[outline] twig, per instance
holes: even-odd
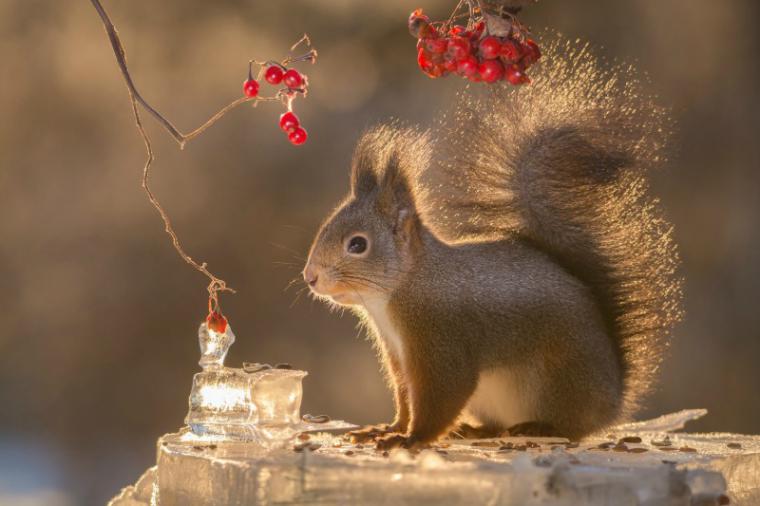
[[[241,97],[226,106],[216,113],[203,124],[196,129],[186,134],[181,134],[183,138],[181,145],[182,146],[187,142],[198,136],[215,123],[230,111],[240,105],[248,102],[271,101],[282,101],[281,95],[278,91],[278,95],[274,97],[256,97],[252,98],[248,97]]]
[[[147,154],[147,159],[144,165],[141,184],[151,203],[159,213],[164,223],[166,232],[170,237],[174,248],[184,261],[209,278],[210,282],[207,289],[209,294],[209,303],[218,308],[218,292],[223,291],[234,293],[233,289],[227,286],[224,280],[215,276],[208,270],[205,262],[200,264],[191,258],[183,249],[175,232],[170,219],[150,188],[149,183],[150,169],[154,156],[150,139],[143,126],[139,112],[138,103],[144,107],[175,139],[182,149],[189,139],[196,136],[215,122],[231,109],[252,99],[245,98],[237,100],[219,112],[198,129],[191,133],[191,138],[183,134],[169,121],[154,108],[144,100],[137,90],[127,67],[125,51],[114,26],[99,0],[91,0],[102,21],[110,41],[118,64],[128,89],[137,128],[144,142]]]
[[[457,17],[457,14],[465,2],[467,0],[460,0],[452,12],[449,18],[443,25],[443,26],[447,31],[450,26]],[[472,17],[472,12],[470,12],[470,17]],[[469,1],[468,4],[469,6]]]

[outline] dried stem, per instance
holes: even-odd
[[[457,19],[467,18],[466,28],[471,30],[477,20],[485,20],[486,26],[483,37],[489,34],[505,35],[515,33],[522,39],[531,32],[517,19],[516,14],[522,10],[521,0],[514,0],[510,1],[504,0],[495,2],[484,0],[459,0],[446,22],[441,25],[445,33]],[[512,4],[516,5],[508,6],[504,4]],[[529,2],[536,0],[523,0]],[[466,9],[466,13],[460,12]]]
[[[449,18],[444,25],[446,28],[450,27],[450,26],[456,17],[457,14],[460,9],[465,2],[465,0],[460,0],[452,12]]]
[[[188,133],[183,133],[143,98],[136,88],[129,71],[126,61],[126,54],[115,27],[99,0],[90,0],[98,13],[108,36],[115,56],[129,93],[136,125],[145,145],[147,156],[142,175],[142,186],[154,208],[158,211],[164,223],[166,232],[169,236],[173,246],[183,260],[208,278],[209,307],[219,310],[218,292],[236,293],[233,289],[227,286],[226,282],[209,271],[205,262],[199,263],[189,256],[182,247],[169,217],[150,188],[149,184],[150,170],[154,157],[151,141],[144,128],[139,111],[138,104],[155,118],[183,149],[186,143],[202,133],[233,109],[247,102],[272,101],[282,101],[289,109],[293,96],[293,91],[280,90],[274,97],[241,97],[224,107],[197,128]],[[316,61],[317,51],[311,48],[305,55],[283,59],[282,65],[300,61]],[[305,42],[307,46],[311,46],[308,36],[304,35],[290,50]]]

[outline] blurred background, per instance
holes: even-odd
[[[168,243],[159,218],[138,185],[145,152],[133,124],[127,93],[97,14],[88,1],[0,0],[0,504],[101,505],[155,462],[155,438],[182,425],[193,373],[198,370],[197,325],[206,314],[205,279],[182,262]],[[121,35],[135,81],[145,97],[183,130],[190,130],[240,94],[248,59],[279,59],[302,33],[309,32],[321,56],[317,65],[303,68],[311,80],[311,94],[295,107],[311,136],[306,145],[293,149],[277,127],[280,106],[239,107],[183,151],[150,119],[145,120],[155,145],[154,189],[169,212],[186,249],[239,291],[222,299],[238,337],[227,361],[289,362],[308,371],[303,412],[322,413],[360,423],[389,421],[393,409],[372,351],[350,315],[333,314],[287,285],[299,272],[311,239],[322,219],[344,193],[352,145],[363,128],[391,116],[427,124],[451,99],[463,80],[430,80],[416,69],[414,43],[406,31],[406,17],[419,3],[405,0],[219,1],[104,1]],[[661,386],[642,417],[693,407],[708,407],[710,414],[690,429],[760,433],[760,310],[760,174],[759,152],[760,85],[760,4],[756,0],[584,1],[542,0],[522,17],[536,29],[550,27],[592,43],[600,55],[633,62],[651,77],[650,90],[672,107],[680,128],[668,169],[656,174],[654,184],[675,226],[687,281],[687,319],[677,330]],[[426,0],[421,5],[439,20],[447,15],[455,0]]]

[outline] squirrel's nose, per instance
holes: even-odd
[[[311,265],[307,265],[303,272],[303,276],[305,281],[309,286],[314,287],[316,284],[318,279],[318,275],[315,270]]]

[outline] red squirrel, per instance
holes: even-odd
[[[644,172],[661,160],[668,119],[666,112],[641,92],[630,68],[605,69],[584,49],[558,42],[549,46],[533,84],[516,89],[497,84],[480,98],[470,88],[458,96],[455,107],[428,131],[392,123],[367,131],[358,142],[351,165],[349,194],[323,224],[313,243],[303,275],[314,294],[332,304],[350,307],[366,325],[375,342],[395,398],[396,420],[351,433],[355,440],[373,438],[379,448],[422,446],[465,423],[485,434],[559,435],[575,440],[631,417],[653,385],[672,327],[681,315],[679,264],[669,225],[648,188]]]

